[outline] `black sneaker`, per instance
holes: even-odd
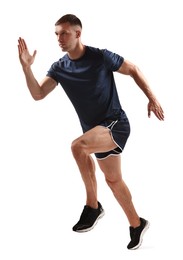
[[[131,240],[127,247],[129,249],[135,249],[139,248],[142,243],[143,239],[143,236],[145,232],[149,227],[150,223],[146,220],[142,218],[140,218],[141,223],[139,227],[134,228],[130,226],[130,234]]]
[[[98,201],[98,209],[91,208],[90,206],[85,205],[82,213],[79,220],[75,226],[73,227],[73,231],[80,232],[85,232],[89,231],[94,228],[94,227],[97,223],[100,218],[104,216],[104,214],[105,214],[101,204]]]

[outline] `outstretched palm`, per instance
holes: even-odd
[[[21,38],[19,38],[18,43],[19,58],[21,63],[23,67],[28,67],[32,65],[34,61],[36,54],[36,49],[33,53],[33,55],[30,55],[29,51],[26,44],[25,40]]]

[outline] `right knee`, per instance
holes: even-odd
[[[105,180],[107,184],[114,193],[115,190],[117,185],[118,185],[119,182],[120,181],[112,178],[107,178],[106,176]]]

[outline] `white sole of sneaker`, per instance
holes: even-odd
[[[104,209],[103,211],[98,217],[92,226],[88,228],[81,230],[76,230],[76,232],[81,233],[87,232],[91,230],[95,227],[98,222],[98,220],[102,218],[105,214],[105,213]]]
[[[146,225],[143,230],[140,236],[140,239],[138,245],[137,245],[134,247],[129,250],[134,250],[139,248],[141,245],[143,241],[143,237],[148,228],[149,228],[150,224],[147,220],[147,222]]]

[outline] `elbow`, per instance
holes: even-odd
[[[133,64],[133,66],[131,66],[130,71],[130,73],[129,73],[132,78],[134,78],[138,75],[140,70],[139,69],[136,65]]]
[[[39,101],[43,99],[45,97],[42,95],[32,95],[32,96],[35,101]]]

